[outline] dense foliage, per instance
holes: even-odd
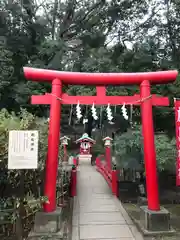
[[[47,151],[47,119],[49,115],[49,106],[38,106],[30,104],[30,96],[34,94],[43,94],[52,90],[50,84],[26,81],[23,74],[23,66],[29,66],[41,68],[68,71],[93,72],[136,72],[172,69],[180,69],[180,3],[176,0],[100,0],[93,1],[83,0],[24,0],[14,1],[0,0],[0,7],[0,186],[1,198],[0,209],[17,205],[25,200],[32,203],[35,199],[41,200],[42,175]],[[88,123],[83,126],[82,122],[77,122],[75,111],[75,106],[63,106],[62,110],[61,133],[70,136],[72,143],[85,131],[98,141],[93,150],[93,157],[104,152],[101,138],[114,132],[115,138],[113,149],[120,167],[144,169],[142,138],[139,127],[129,129],[131,125],[141,125],[140,111],[138,107],[133,107],[133,112],[129,112],[131,123],[123,119],[120,106],[113,107],[114,125],[107,124],[106,116],[104,107],[97,107],[98,121],[93,121],[90,107],[82,107],[82,112],[88,119]],[[160,171],[167,170],[174,171],[176,154],[175,141],[173,98],[178,98],[180,94],[180,78],[178,77],[176,83],[162,86],[152,86],[152,93],[168,96],[171,103],[169,107],[153,108],[155,132],[162,132],[156,135],[156,146],[158,167]],[[38,129],[40,134],[39,147],[39,168],[34,171],[7,171],[8,132],[13,129]],[[107,86],[107,95],[133,95],[139,93],[139,88],[135,86],[122,86],[118,87]],[[64,86],[64,92],[75,95],[95,95],[95,87],[83,86]],[[73,144],[68,147],[69,152],[77,152]]]
[[[30,111],[41,116],[48,116],[49,112],[47,107],[43,106],[33,106],[29,105],[29,99],[31,94],[41,94],[50,90],[49,84],[41,84],[28,82],[24,79],[23,74],[22,67],[27,65],[44,68],[61,70],[95,72],[132,72],[170,69],[175,68],[179,68],[179,26],[179,5],[178,1],[148,0],[134,0],[122,1],[114,0],[108,1],[104,0],[92,1],[57,0],[33,1],[10,1],[2,0],[0,4],[0,76],[0,106],[18,112],[21,105]],[[174,118],[172,109],[168,108],[161,108],[155,111],[156,121],[156,129],[170,132],[174,132]],[[179,97],[179,80],[174,84],[153,87],[153,92],[164,95],[168,95],[172,101],[174,97]],[[138,87],[108,87],[108,94],[115,95],[131,95],[138,92]],[[92,87],[66,86],[66,91],[75,94],[94,94],[96,90]],[[68,106],[62,109],[67,116],[70,112],[70,108],[67,112]],[[67,125],[67,121],[64,121],[64,125]],[[135,115],[139,116],[138,110]]]
[[[46,160],[47,144],[47,124],[45,120],[39,119],[33,115],[22,109],[21,112],[17,115],[14,113],[9,113],[6,109],[2,109],[0,113],[0,168],[1,174],[0,172],[1,192],[1,201],[8,198],[10,199],[10,204],[14,204],[14,199],[19,198],[26,198],[26,196],[31,197],[31,201],[34,198],[38,198],[42,196],[40,191],[42,183],[42,176],[44,168],[45,158]],[[40,134],[39,141],[39,151],[38,170],[7,170],[8,148],[8,138],[10,130],[30,130],[32,129],[38,129]]]
[[[28,129],[47,129],[41,121],[37,123],[34,115],[46,118],[49,116],[49,108],[45,106],[33,106],[29,104],[29,99],[32,94],[42,94],[50,91],[50,85],[26,81],[23,75],[23,66],[29,66],[59,70],[94,72],[133,72],[162,70],[180,68],[180,30],[180,24],[179,20],[180,8],[179,1],[171,0],[129,0],[123,1],[115,0],[79,1],[73,0],[11,1],[1,0],[0,5],[0,109],[5,108],[9,111],[19,112],[21,107],[26,108],[32,115],[23,111],[21,121],[15,114],[9,115],[3,110],[1,114],[1,122],[8,127],[3,127],[0,143],[1,149],[1,158],[6,165],[7,153],[7,132],[9,128]],[[173,98],[179,97],[180,89],[179,77],[175,84],[160,86],[153,86],[151,92],[168,96],[172,102],[170,107],[154,109],[155,123],[155,130],[163,132],[163,135],[158,135],[157,148],[158,161],[160,169],[165,169],[169,162],[174,163],[174,153],[169,150],[175,149],[174,144],[165,134],[171,137],[175,135],[174,126],[174,112],[172,108]],[[141,139],[137,131],[129,131],[119,137],[118,153],[122,159],[131,158],[141,159],[143,154],[138,155],[142,148],[140,144]],[[133,95],[140,90],[135,86],[124,86],[118,87],[108,86],[107,90],[109,95]],[[64,86],[64,90],[70,94],[85,94],[92,95],[96,92],[94,87],[74,86]],[[66,133],[71,109],[67,106],[62,108],[62,132]],[[72,118],[70,132],[83,133],[84,127],[78,128],[75,115],[75,108],[72,107]],[[85,130],[91,135],[92,128],[100,124],[94,123],[89,109],[82,109],[87,113],[89,120]],[[133,122],[140,123],[140,115],[139,108],[133,108]],[[120,128],[125,130],[129,125],[122,121]],[[45,160],[45,148],[40,151],[42,155],[40,159]],[[120,116],[120,108],[117,107],[117,112]],[[105,125],[102,120],[101,126]],[[99,115],[102,112],[98,110]]]
[[[9,112],[5,108],[0,111],[0,194],[0,234],[1,238],[8,235],[15,238],[20,239],[19,237],[25,236],[29,230],[29,226],[30,228],[32,223],[34,213],[41,207],[43,202],[49,200],[43,194],[42,189],[43,185],[44,171],[47,148],[47,120],[38,118],[32,114],[23,109],[19,113]],[[8,170],[7,161],[8,163],[8,139],[10,130],[31,130],[34,129],[39,129],[39,148],[38,169],[34,170]],[[14,227],[16,224],[16,236],[14,236]]]
[[[125,169],[129,168],[144,171],[143,150],[143,141],[142,137],[141,132],[137,126],[135,130],[129,130],[125,133],[117,137],[116,138],[114,143],[115,151],[116,158],[118,166]],[[174,138],[170,140],[166,134],[162,133],[156,133],[155,136],[156,151],[157,157],[157,164],[159,171],[163,171],[165,170],[170,172],[171,173],[175,173],[176,155],[176,145],[175,138]]]

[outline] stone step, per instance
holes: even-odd
[[[63,231],[60,231],[56,233],[39,233],[31,232],[29,235],[27,240],[40,240],[44,239],[48,240],[52,239],[50,240],[58,240],[62,239],[63,240]]]

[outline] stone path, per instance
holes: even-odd
[[[101,174],[96,171],[95,167],[92,167],[89,162],[81,162],[78,172],[77,181],[78,190],[77,188],[77,196],[74,200],[73,219],[73,223],[72,240],[126,240],[143,240],[142,236],[137,230],[133,223],[124,209],[120,201],[112,195],[108,186]]]

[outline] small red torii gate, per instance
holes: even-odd
[[[56,182],[58,162],[59,141],[60,133],[61,104],[76,104],[79,103],[89,105],[93,104],[100,105],[106,105],[108,104],[113,105],[130,104],[141,105],[142,131],[144,146],[145,169],[146,173],[146,180],[148,204],[148,210],[158,211],[160,210],[157,173],[155,144],[154,141],[154,130],[153,123],[152,106],[169,106],[169,99],[166,97],[159,97],[155,95],[151,95],[151,90],[150,88],[151,84],[164,84],[175,81],[178,74],[177,70],[155,72],[135,73],[91,73],[69,72],[57,71],[24,67],[24,75],[29,80],[42,82],[47,81],[52,83],[52,91],[41,96],[32,96],[31,101],[32,104],[50,104],[50,117],[48,141],[48,150],[46,162],[46,173],[44,194],[48,197],[49,203],[44,205],[44,211],[51,212],[56,209]],[[105,85],[140,85],[140,95],[128,96],[106,96],[106,92]],[[67,84],[76,85],[96,85],[97,96],[70,96],[62,92],[62,84],[67,85]]]

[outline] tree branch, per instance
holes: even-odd
[[[65,33],[66,33],[70,30],[74,28],[77,28],[77,24],[78,25],[84,21],[86,20],[87,21],[86,19],[95,9],[96,8],[102,4],[101,0],[100,2],[96,3],[84,16],[79,19],[77,18],[74,19],[73,22],[77,22],[76,24],[70,25],[68,26],[70,27],[68,27],[61,32],[60,33],[60,37],[63,37]]]

